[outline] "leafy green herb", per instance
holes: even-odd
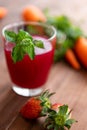
[[[78,121],[75,120],[70,118],[70,113],[67,105],[62,105],[64,106],[60,106],[58,111],[55,111],[51,109],[48,115],[48,116],[45,121],[45,126],[48,130],[52,129],[57,130],[63,130],[70,129],[72,124]]]
[[[57,47],[55,50],[54,56],[54,60],[55,62],[59,61],[64,58],[65,52],[66,54],[67,49],[72,48],[74,47],[73,40],[72,41],[69,37],[69,40],[68,38],[61,43],[63,44],[59,44],[59,42],[57,45],[60,45],[58,49],[58,46]]]
[[[16,33],[15,33],[11,31],[7,31],[6,29],[5,34],[5,36],[8,41],[12,42],[16,42]]]
[[[65,32],[65,35],[69,38],[74,39],[72,40],[76,40],[79,36],[84,35],[83,32],[79,27],[75,26],[67,16],[55,16],[53,17],[48,17],[48,19],[47,23],[48,23],[56,27],[56,29],[62,31],[64,34]]]
[[[77,40],[77,38],[81,36],[85,36],[82,30],[78,26],[74,25],[68,17],[63,15],[51,17],[49,14],[49,10],[47,9],[46,8],[44,12],[47,18],[47,23],[52,25],[56,28],[57,32],[57,46],[55,51],[54,60],[56,62],[63,59],[66,52],[68,48],[73,48],[76,40]]]
[[[21,61],[24,57],[25,54],[28,54],[32,61],[34,59],[35,55],[35,46],[40,48],[44,48],[43,42],[40,40],[34,40],[31,35],[27,32],[22,30],[19,30],[18,34],[14,33],[16,32],[8,31],[6,30],[5,32],[5,36],[8,41],[16,44],[15,45],[13,48],[12,53],[12,58],[15,64],[17,61]]]
[[[37,40],[32,41],[34,42],[35,46],[39,47],[40,48],[44,48],[43,42],[40,40],[37,41]]]

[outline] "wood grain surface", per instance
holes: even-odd
[[[87,130],[87,100],[86,102],[87,96],[87,70],[83,70],[77,71],[72,68],[67,64],[62,62],[59,62],[59,63],[52,66],[48,79],[44,87],[50,89],[50,92],[56,92],[56,93],[51,99],[53,103],[58,102],[65,104],[68,104],[70,108],[74,109],[73,110],[72,114],[75,119],[79,121],[72,126],[71,130]],[[26,98],[18,95],[13,92],[11,88],[11,82],[6,65],[3,49],[3,44],[0,36],[0,130],[44,130],[43,126],[42,124],[44,119],[42,118],[35,121],[26,120],[21,117],[19,113],[21,106],[30,98]],[[79,24],[86,33],[87,31],[87,0],[80,1],[78,0],[72,0],[74,1],[66,0],[13,0],[15,1],[9,0],[0,0],[0,6],[5,6],[8,10],[8,15],[2,20],[0,20],[0,34],[2,29],[6,24],[14,22],[21,21],[21,12],[24,7],[25,6],[29,4],[33,4],[37,6],[42,9],[46,8],[46,7],[50,8],[50,13],[53,15],[58,14],[65,14],[69,16],[74,22]]]

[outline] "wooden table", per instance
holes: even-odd
[[[47,82],[44,87],[50,89],[50,92],[56,92],[56,93],[51,99],[53,103],[58,102],[69,105],[69,107],[73,109],[73,113],[72,111],[73,116],[77,121],[78,119],[78,123],[76,123],[72,126],[71,130],[87,130],[87,100],[86,102],[87,96],[87,71],[85,70],[76,71],[65,63],[60,62],[60,63],[53,65],[50,72]],[[5,60],[2,43],[1,40],[1,36],[0,39],[0,88],[0,130],[44,130],[43,125],[42,126],[43,119],[42,118],[37,120],[38,121],[28,121],[24,119],[19,115],[19,111],[21,107],[29,98],[27,98],[17,95],[12,91],[11,86],[11,81],[9,77],[6,65]],[[86,5],[87,7],[87,1],[85,0],[81,1],[77,0],[78,1],[72,0],[74,1],[67,0],[63,0],[59,1],[55,0],[28,0],[30,1],[24,0],[14,0],[16,1],[8,0],[6,1],[0,0],[0,5],[8,8],[9,12],[7,16],[7,17],[0,21],[0,34],[4,25],[14,22],[21,21],[21,12],[24,6],[30,4],[34,4],[38,6],[39,8],[44,9],[45,7],[49,7],[50,9],[51,14],[65,14],[69,16],[76,22],[78,22],[85,32],[87,32],[87,23],[86,25],[87,19],[87,10]]]

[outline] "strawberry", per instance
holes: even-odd
[[[55,93],[49,93],[49,92],[47,89],[46,91],[41,94],[41,95],[37,97],[33,97],[29,99],[25,105],[21,108],[20,112],[23,117],[29,119],[35,119],[42,116],[45,116],[48,111],[51,107],[51,103],[50,102],[49,97],[53,95]]]
[[[52,104],[51,109],[52,109],[58,112],[60,106],[63,106],[63,104],[59,103],[54,103],[56,104]],[[69,117],[70,119],[71,117],[71,112],[69,111],[71,111],[68,107],[68,112],[70,112]]]
[[[45,128],[47,128],[49,130],[63,130],[70,129],[71,125],[75,122],[78,122],[76,120],[72,119],[71,119],[70,115],[71,111],[69,109],[67,105],[62,105],[57,103],[53,105],[52,106],[49,112],[44,124]]]
[[[63,105],[59,103],[56,103],[52,105],[51,108],[52,109],[56,111],[58,111],[58,108]]]

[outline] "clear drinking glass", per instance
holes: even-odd
[[[31,22],[18,22],[20,23],[15,23],[8,25],[3,28],[2,33],[4,44],[4,49],[6,60],[7,65],[11,80],[13,85],[12,84],[12,89],[18,94],[24,96],[33,96],[37,95],[41,93],[43,89],[43,87],[47,79],[50,68],[53,62],[53,57],[56,40],[56,32],[55,28],[49,25],[41,23]],[[24,57],[22,61],[17,61],[19,62],[14,63],[11,56],[12,50],[15,44],[16,43],[12,43],[6,40],[5,36],[5,32],[6,30],[13,31],[17,34],[20,29],[27,31],[34,39],[38,40],[42,40],[44,44],[44,49],[43,49],[36,47],[35,48],[35,56],[34,60],[31,60],[27,54]]]

